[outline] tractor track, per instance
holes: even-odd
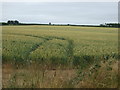
[[[29,55],[42,45],[47,42],[54,39],[65,40],[69,43],[68,44],[67,48],[65,48],[66,52],[67,52],[67,56],[70,63],[71,63],[74,57],[73,55],[73,51],[74,45],[73,44],[73,40],[67,39],[62,37],[50,36],[45,37],[33,35],[25,34],[11,33],[11,35],[23,35],[24,36],[38,38],[43,39],[43,42],[39,43],[36,44],[32,46],[32,47],[28,52],[27,54],[26,52],[26,59],[28,59]],[[62,44],[61,46],[63,47]]]

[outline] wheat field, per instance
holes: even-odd
[[[94,27],[90,27],[68,26],[57,26],[33,25],[29,26],[3,26],[2,29],[2,51],[3,73],[3,87],[16,88],[14,87],[31,88],[87,88],[99,88],[97,87],[104,88],[109,87],[114,88],[118,86],[118,70],[118,66],[117,68],[118,60],[118,29],[116,28]]]

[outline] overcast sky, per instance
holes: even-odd
[[[2,20],[0,20],[1,21],[13,20],[17,20],[21,22],[36,23],[49,23],[49,22],[53,23],[70,24],[99,24],[109,22],[118,22],[118,3],[116,2],[80,2],[4,2],[2,5]]]

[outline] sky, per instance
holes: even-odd
[[[116,2],[3,2],[2,5],[2,19],[0,19],[0,21],[4,21],[5,22],[9,20],[18,20],[19,22],[30,23],[39,23],[44,24],[42,23],[47,23],[51,22],[53,24],[97,24],[95,25],[100,24],[112,22],[118,22],[118,3]]]

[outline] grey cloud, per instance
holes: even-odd
[[[16,19],[22,22],[29,22],[46,23],[50,22],[55,23],[66,23],[83,24],[98,24],[108,22],[117,22],[117,14],[118,4],[114,2],[79,2],[50,2],[42,3],[44,2],[32,3],[24,2],[20,3],[16,2],[10,3],[10,2],[8,3],[3,3],[3,17],[2,21],[7,21],[9,19]]]

